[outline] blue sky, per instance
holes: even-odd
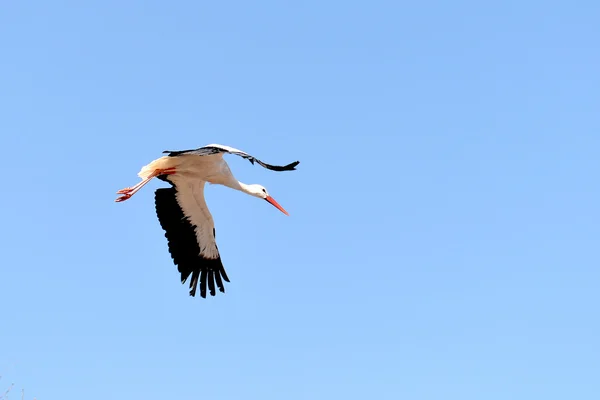
[[[0,10],[1,81],[0,120],[4,196],[0,196],[0,303],[3,327],[0,337],[0,391],[11,383],[29,399],[243,399],[411,399],[476,400],[596,398],[600,395],[599,228],[598,150],[600,146],[599,4],[595,2],[507,1],[497,5],[478,1],[382,2],[205,2],[107,1],[6,2]],[[292,216],[287,217],[265,203],[226,188],[208,186],[206,197],[216,222],[219,247],[230,279],[225,295],[205,299],[189,297],[170,258],[154,209],[153,190],[166,185],[154,181],[126,203],[114,203],[115,191],[137,182],[138,169],[165,151],[197,147],[210,143],[230,144],[273,164],[302,161],[295,173],[273,173],[234,157],[227,158],[236,177],[246,183],[262,183]]]

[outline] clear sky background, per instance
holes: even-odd
[[[0,148],[2,155],[0,286],[0,391],[14,381],[13,397],[48,399],[418,399],[463,400],[600,399],[599,149],[600,145],[600,5],[595,1],[429,1],[179,2],[176,1],[5,1],[0,8]],[[231,283],[213,299],[190,298],[180,282],[154,211],[153,191],[165,183],[154,181],[126,203],[114,204],[115,190],[138,182],[137,171],[166,150],[194,148],[211,143],[228,144],[276,165],[301,160],[297,171],[277,174],[230,155],[227,159],[238,180],[263,184],[292,215],[287,217],[266,203],[223,187],[207,187],[207,200],[216,222],[218,243]]]

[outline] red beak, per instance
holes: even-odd
[[[264,199],[270,203],[286,215],[289,216],[288,212],[275,201],[271,196],[268,196]]]

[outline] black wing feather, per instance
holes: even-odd
[[[229,282],[220,258],[212,259],[205,258],[200,255],[200,247],[196,240],[195,227],[184,214],[176,199],[177,192],[175,187],[157,189],[155,193],[155,201],[157,216],[167,239],[170,254],[181,275],[182,285],[191,276],[189,296],[195,296],[199,280],[201,297],[206,298],[207,280],[211,296],[215,296],[215,279],[220,292],[225,292],[222,280]]]
[[[211,296],[215,296],[215,280],[214,275],[215,275],[213,270],[208,270],[208,286]]]
[[[206,269],[202,269],[201,271],[200,280],[200,289],[201,297],[205,298],[206,296],[207,275],[207,273],[208,271]]]

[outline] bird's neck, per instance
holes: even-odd
[[[234,179],[229,182],[225,185],[231,188],[242,192],[250,195],[254,196],[257,194],[252,190],[252,186],[236,180]]]

